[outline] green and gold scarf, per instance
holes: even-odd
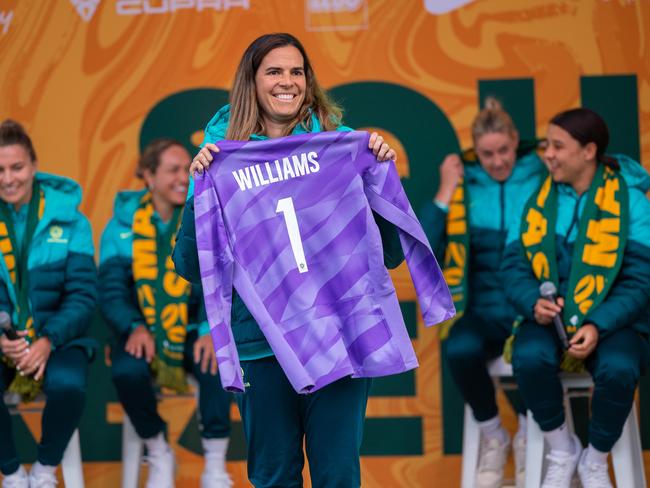
[[[627,238],[629,198],[626,183],[621,173],[599,163],[586,197],[585,206],[579,222],[577,238],[575,242],[568,284],[568,290],[563,311],[563,322],[570,337],[582,324],[587,313],[605,299],[621,267]],[[541,281],[551,281],[559,288],[556,252],[555,228],[558,204],[558,189],[549,175],[538,191],[526,204],[521,225],[521,242],[536,277]],[[582,362],[565,354],[561,368],[568,371],[582,370]]]
[[[17,330],[25,330],[29,332],[25,339],[31,344],[36,337],[29,297],[28,266],[29,249],[36,228],[43,215],[45,204],[45,198],[38,182],[34,181],[32,189],[32,196],[29,203],[25,232],[20,247],[18,241],[9,204],[0,201],[0,250],[11,281],[16,299],[15,308],[18,318],[18,323],[14,325]],[[20,394],[22,401],[28,402],[34,399],[41,390],[42,380],[37,381],[30,377],[16,374],[9,387],[9,391]],[[15,369],[15,363],[4,356],[3,361],[11,367]]]
[[[133,254],[132,267],[139,306],[148,327],[154,336],[156,347],[156,354],[152,367],[159,385],[181,393],[188,390],[185,372],[183,368],[183,359],[188,319],[188,300],[191,288],[188,282],[176,274],[171,256],[174,238],[179,225],[182,208],[177,206],[166,232],[159,233],[152,220],[154,210],[151,193],[147,191],[141,199],[139,206],[134,214],[132,226],[133,234]]]
[[[468,285],[467,281],[469,244],[470,238],[469,234],[468,215],[466,201],[467,191],[465,180],[461,179],[452,196],[446,222],[446,229],[447,243],[444,256],[443,273],[451,294],[456,310],[455,317],[441,324],[439,331],[439,335],[442,340],[446,339],[454,323],[463,315],[467,301],[468,291]]]

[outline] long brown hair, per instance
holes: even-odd
[[[286,46],[292,46],[299,50],[303,58],[306,81],[306,91],[303,103],[295,118],[288,124],[284,135],[289,135],[298,124],[302,124],[306,131],[313,130],[311,116],[315,115],[324,130],[334,130],[339,126],[342,116],[342,111],[325,93],[318,83],[305,49],[297,38],[287,33],[274,33],[261,36],[251,43],[245,52],[238,66],[233,87],[230,96],[230,119],[226,137],[230,140],[248,140],[253,133],[265,133],[263,121],[259,104],[257,100],[255,82],[255,75],[262,61],[267,54],[274,49]]]

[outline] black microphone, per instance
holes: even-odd
[[[20,338],[17,334],[15,330],[12,326],[11,319],[10,315],[4,311],[0,311],[0,328],[4,333],[8,339],[13,340],[17,340]]]
[[[560,314],[558,314],[553,318],[553,322],[557,335],[561,342],[564,349],[566,350],[570,347],[567,334]],[[540,286],[540,296],[556,304],[556,299],[557,289],[553,282],[545,281]]]

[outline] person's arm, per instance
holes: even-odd
[[[650,305],[650,203],[645,195],[640,192],[630,190],[630,219],[628,229],[628,239],[621,268],[605,300],[587,313],[584,323],[591,323],[596,326],[601,337],[606,336],[619,329],[633,325],[642,312],[646,311]]]
[[[177,274],[189,281],[196,284],[200,284],[201,280],[197,247],[196,234],[194,215],[194,196],[192,196],[186,202],[182,217],[181,225],[176,236],[176,241],[172,255],[173,260]]]
[[[464,175],[464,168],[461,158],[456,154],[448,154],[439,166],[440,179],[438,190],[433,200],[426,203],[420,210],[419,218],[425,232],[436,257],[441,263],[444,259],[447,238],[446,233],[446,225],[449,206],[454,193]]]
[[[53,348],[59,347],[73,339],[82,335],[90,325],[95,306],[97,294],[97,272],[94,260],[94,253],[91,228],[87,219],[81,213],[71,229],[68,254],[65,265],[65,277],[60,304],[57,312],[48,319],[40,331],[40,335],[49,338]]]
[[[448,210],[439,205],[436,202],[432,201],[424,204],[419,213],[419,219],[428,239],[434,253],[439,262],[444,262],[445,250],[447,243],[446,226]]]
[[[138,305],[133,278],[131,257],[120,251],[120,230],[112,219],[106,228],[102,236],[100,248],[99,283],[98,287],[99,297],[99,307],[103,317],[118,336],[127,335],[139,325],[144,325],[145,321]]]

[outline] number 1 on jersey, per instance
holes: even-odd
[[[297,265],[299,272],[303,273],[308,271],[308,269],[304,253],[303,245],[299,230],[297,219],[292,198],[288,197],[279,200],[276,209],[276,213],[283,213],[289,236],[291,246]]]

